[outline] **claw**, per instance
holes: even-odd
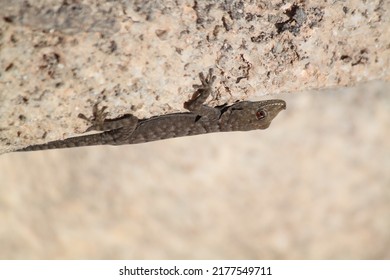
[[[84,114],[80,113],[78,114],[78,118],[80,118],[87,121],[90,121],[90,118],[86,117]]]
[[[206,85],[206,79],[203,73],[201,71],[199,74],[199,78],[203,86]]]
[[[210,67],[209,72],[206,79],[207,82],[210,83],[210,81],[216,78],[217,77],[213,76],[213,68],[211,68]]]
[[[78,117],[91,123],[91,125],[85,132],[91,131],[93,130],[97,130],[101,129],[106,118],[108,114],[109,113],[104,111],[109,107],[105,106],[103,106],[100,110],[98,107],[99,102],[98,102],[93,105],[92,112],[92,117],[87,117],[83,114],[81,112],[78,116]]]
[[[206,77],[204,75],[201,71],[199,74],[199,78],[201,82],[201,85],[193,85],[193,88],[197,89],[201,89],[211,87],[213,83],[216,79],[216,76],[213,76],[213,68],[210,68]]]

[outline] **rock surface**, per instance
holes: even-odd
[[[264,95],[297,92],[314,89],[353,85],[358,82],[380,79],[388,80],[390,76],[390,27],[390,1],[352,1],[327,4],[321,1],[283,3],[279,1],[243,1],[239,0],[219,1],[61,1],[46,0],[36,1],[20,1],[0,0],[0,31],[0,153],[23,146],[61,139],[83,132],[89,124],[77,117],[79,113],[90,114],[94,103],[99,102],[108,106],[109,118],[131,112],[141,118],[173,112],[183,111],[182,105],[192,94],[192,84],[198,83],[197,74],[213,66],[217,77],[215,97],[208,103],[215,105],[238,100],[255,99]]]

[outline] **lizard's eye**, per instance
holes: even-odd
[[[256,117],[259,121],[260,120],[266,117],[267,115],[267,111],[265,110],[260,110],[256,112]]]

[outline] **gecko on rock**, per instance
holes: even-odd
[[[198,74],[202,85],[193,85],[196,90],[191,99],[184,103],[184,108],[190,112],[176,113],[157,116],[146,119],[140,119],[130,114],[114,119],[106,119],[105,107],[98,109],[97,104],[93,107],[93,118],[88,118],[81,114],[78,116],[93,123],[86,131],[98,130],[103,132],[98,133],[64,139],[65,140],[52,141],[45,144],[32,145],[16,151],[29,151],[87,146],[100,145],[115,145],[134,144],[171,138],[217,132],[241,131],[245,131],[268,128],[270,124],[280,111],[286,109],[286,103],[282,100],[269,100],[253,102],[247,101],[237,102],[232,105],[225,105],[214,107],[210,107],[203,104],[212,92],[212,85],[216,78],[210,69],[206,78],[202,73]]]

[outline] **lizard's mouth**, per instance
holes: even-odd
[[[281,110],[285,110],[286,108],[286,102],[283,100],[270,100],[270,101],[269,105],[277,107],[281,108],[279,109]],[[266,107],[268,105],[267,103]]]

